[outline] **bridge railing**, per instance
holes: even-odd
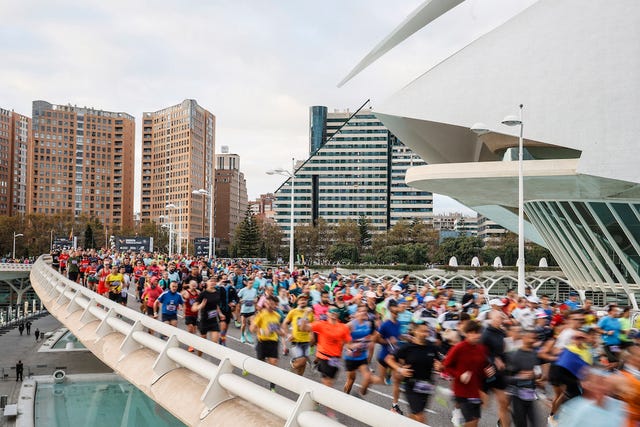
[[[185,368],[208,380],[209,384],[200,398],[206,409],[200,416],[202,420],[218,405],[233,396],[239,397],[284,420],[286,426],[337,426],[343,424],[317,411],[318,404],[365,424],[373,426],[412,426],[423,425],[378,406],[264,362],[144,315],[101,296],[96,293],[65,278],[50,267],[50,257],[43,255],[33,266],[31,273],[32,283],[38,281],[39,292],[47,292],[47,298],[41,295],[42,300],[56,298],[57,304],[66,304],[66,311],[70,314],[78,310],[84,310],[79,322],[85,324],[97,320],[101,322],[95,332],[100,338],[116,331],[126,337],[120,348],[121,358],[141,348],[149,349],[158,354],[153,369],[156,380],[177,367]],[[297,400],[292,400],[250,381],[242,376],[246,374],[250,374],[297,394]],[[188,352],[185,347],[191,347],[219,361],[217,364]],[[147,328],[168,337],[167,341],[149,334]],[[233,373],[234,368],[241,370],[242,375]]]

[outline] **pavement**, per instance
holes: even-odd
[[[60,368],[69,374],[94,373],[110,373],[114,371],[88,351],[58,352],[37,352],[38,348],[43,344],[44,340],[36,342],[34,332],[37,328],[43,333],[52,332],[62,327],[61,323],[52,316],[48,315],[32,321],[31,335],[27,335],[25,331],[21,337],[17,328],[12,329],[0,337],[0,385],[0,396],[4,395],[8,396],[8,404],[16,404],[22,383],[16,380],[15,365],[20,359],[24,366],[24,378],[33,375],[52,375],[55,370]],[[4,418],[0,411],[0,426],[14,426],[13,420]]]
[[[48,315],[34,321],[31,334],[20,336],[16,328],[0,337],[0,372],[4,372],[4,376],[0,381],[0,395],[7,395],[9,404],[16,403],[21,383],[16,381],[15,364],[20,359],[24,365],[24,376],[33,375],[50,375],[57,369],[64,369],[68,374],[91,373],[106,373],[114,371],[89,352],[36,352],[42,341],[36,342],[33,333],[37,327],[42,332],[52,332],[64,326],[52,316]],[[428,424],[432,426],[451,426],[451,400],[446,398],[430,399],[426,415]],[[365,400],[385,408],[390,408],[392,397],[392,387],[385,385],[375,385],[370,388]],[[232,325],[227,336],[227,345],[233,349],[254,356],[255,352],[253,345],[241,343],[239,329]],[[480,427],[492,427],[498,424],[494,399],[483,409]],[[342,368],[335,383],[335,389],[341,389],[345,381],[345,372]],[[304,376],[316,381],[320,381],[320,375],[308,368]],[[289,356],[280,356],[279,367],[289,370]],[[337,419],[351,426],[358,426],[352,419],[343,418],[339,413]],[[296,396],[286,390],[278,390],[277,392],[296,401]],[[541,419],[546,416],[546,410],[543,405],[537,402]],[[268,383],[262,379],[248,377],[255,382],[268,388]],[[129,300],[129,307],[137,310],[139,306],[131,296]],[[3,416],[0,420],[0,426],[12,426],[11,420],[5,420]],[[359,382],[357,378],[351,394],[357,394]],[[401,407],[405,412],[409,409],[401,396]],[[449,383],[438,380],[442,386],[449,389]],[[185,329],[182,319],[179,320],[179,328]],[[374,360],[372,367],[376,368]]]

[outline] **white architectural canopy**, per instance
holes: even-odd
[[[637,138],[640,134],[640,28],[637,24],[640,2],[633,0],[602,1],[596,0],[540,0],[519,14],[436,65],[379,106],[375,113],[385,125],[429,164],[408,170],[405,181],[413,187],[448,195],[510,229],[517,231],[517,163],[513,151],[517,150],[517,129],[500,125],[503,117],[516,112],[519,104],[524,104],[524,189],[527,238],[548,247],[575,289],[625,293],[636,309],[635,293],[640,293],[640,176]],[[400,26],[367,56],[374,59],[407,37]],[[479,136],[469,130],[477,122],[489,123],[489,132]],[[434,8],[437,2],[426,1],[421,8]],[[415,19],[407,19],[413,29],[417,25]],[[432,16],[423,20],[423,26],[434,20]]]

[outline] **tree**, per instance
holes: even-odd
[[[256,218],[259,226],[262,241],[261,254],[264,257],[270,260],[277,259],[275,258],[281,254],[284,234],[280,228],[274,223],[260,218]]]
[[[259,256],[261,239],[259,227],[254,215],[248,207],[244,219],[237,225],[234,235],[234,243],[237,250],[237,256],[250,258]]]
[[[358,226],[359,234],[359,248],[361,253],[371,246],[371,223],[369,219],[364,215],[360,215],[357,222]]]
[[[483,243],[482,238],[474,237],[461,236],[456,238],[447,238],[441,243],[435,255],[434,261],[441,264],[447,264],[451,256],[456,256],[459,265],[470,265],[473,257],[482,255]]]
[[[91,224],[87,223],[85,228],[84,235],[84,242],[83,247],[86,248],[95,248],[95,241],[93,235],[93,230],[91,226]]]

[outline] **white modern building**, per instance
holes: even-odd
[[[511,230],[517,232],[518,180],[518,162],[512,160],[518,145],[519,128],[501,125],[504,116],[517,113],[519,104],[524,104],[524,207],[526,216],[525,233],[527,239],[548,247],[576,290],[626,294],[631,305],[637,309],[636,296],[640,291],[640,178],[637,137],[640,133],[640,24],[640,2],[633,0],[600,1],[594,0],[539,0],[527,9],[450,56],[426,72],[378,107],[374,113],[385,125],[429,165],[410,167],[405,180],[412,187],[448,195]],[[462,2],[427,1],[376,47],[345,80],[350,78],[411,34]],[[491,131],[479,136],[469,129],[477,122],[487,123]]]
[[[426,164],[391,133],[371,111],[370,107],[365,107],[353,112],[346,110],[327,111],[327,107],[315,106],[310,108],[310,157],[295,166],[294,218],[295,224],[311,224],[320,218],[334,224],[344,220],[357,220],[361,215],[369,219],[373,232],[383,232],[401,220],[411,220],[418,218],[430,223],[433,210],[432,193],[416,190],[403,181],[408,168]],[[275,219],[284,231],[289,229],[290,213],[291,179],[287,179],[275,193]]]

